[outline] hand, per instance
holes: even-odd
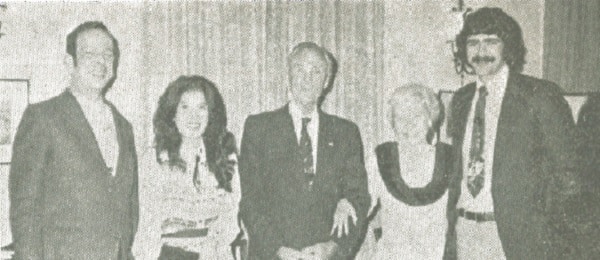
[[[334,221],[332,229],[330,234],[333,235],[337,232],[337,237],[339,238],[349,233],[349,229],[348,218],[350,217],[354,225],[356,225],[357,218],[356,213],[354,208],[351,204],[347,199],[343,198],[338,202],[336,210],[334,214]]]
[[[300,252],[307,254],[311,256],[311,258],[307,258],[305,259],[316,260],[324,260],[329,259],[333,257],[337,249],[337,245],[336,243],[332,241],[328,241],[328,242],[319,243],[305,248]]]
[[[161,226],[162,232],[162,233],[166,234],[170,233],[174,233],[181,230],[185,229],[188,227],[189,223],[182,219],[178,218],[170,218],[163,221]]]
[[[309,254],[304,253],[288,247],[280,247],[277,252],[277,257],[282,260],[304,260],[313,259],[313,256]]]

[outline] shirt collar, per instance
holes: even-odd
[[[91,106],[98,107],[102,107],[106,105],[103,99],[94,99],[87,97],[89,96],[82,95],[76,92],[69,89],[66,91],[68,91],[73,95],[80,105],[87,107]]]
[[[303,114],[301,109],[299,105],[294,101],[290,101],[289,106],[289,112],[294,122],[298,122],[297,121],[301,122],[302,118],[306,117],[310,117],[311,121],[318,120],[318,114],[316,105],[310,114],[311,115],[306,116]]]
[[[478,77],[476,82],[478,91],[482,86],[486,86],[488,93],[489,93],[495,96],[498,95],[502,96],[506,88],[509,74],[509,70],[508,65],[504,64],[498,73],[493,76],[489,82],[484,82]]]

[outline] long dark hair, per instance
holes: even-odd
[[[235,162],[229,160],[228,156],[237,152],[234,136],[227,129],[227,119],[225,106],[221,95],[213,83],[204,77],[194,75],[190,76],[181,76],[169,84],[167,88],[160,98],[158,103],[158,107],[154,115],[153,123],[155,136],[154,141],[157,162],[161,164],[168,163],[169,166],[185,171],[188,167],[181,157],[179,151],[181,146],[182,140],[181,134],[177,128],[174,120],[181,97],[185,93],[189,91],[201,91],[205,97],[208,109],[208,122],[205,131],[202,136],[206,150],[206,159],[208,164],[209,170],[215,174],[219,187],[231,192],[231,180],[233,176],[233,165]],[[168,156],[168,160],[163,160],[160,155],[165,152]]]
[[[466,46],[466,41],[469,36],[479,34],[496,35],[502,39],[504,45],[503,52],[503,57],[510,69],[510,71],[521,72],[525,63],[526,48],[524,42],[521,29],[518,23],[514,19],[499,8],[492,8],[484,7],[466,16],[463,28],[456,38],[457,48],[458,46],[457,54],[459,58],[462,71],[472,74],[474,73],[467,59]]]

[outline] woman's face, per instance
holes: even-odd
[[[205,130],[208,123],[208,108],[204,93],[199,90],[191,90],[182,94],[181,99],[177,107],[176,113],[174,121],[179,132],[184,138],[194,138],[201,137]]]
[[[401,143],[413,143],[411,144],[426,142],[426,135],[430,125],[426,110],[422,101],[413,97],[402,97],[392,106],[392,124],[397,141]]]

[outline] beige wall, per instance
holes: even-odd
[[[58,94],[66,87],[67,75],[63,61],[65,56],[65,42],[66,34],[81,22],[88,20],[101,20],[106,24],[119,41],[122,55],[118,73],[118,78],[108,97],[133,124],[137,135],[139,131],[138,127],[141,123],[140,113],[141,95],[141,76],[138,72],[142,53],[135,51],[140,49],[142,33],[141,26],[141,5],[132,3],[113,3],[109,5],[96,3],[15,3],[9,2],[7,10],[0,13],[0,21],[2,21],[2,32],[6,34],[0,40],[0,78],[23,78],[30,79],[30,102],[40,102]],[[0,164],[0,245],[7,243],[9,238],[8,227],[7,177],[9,166]]]
[[[409,82],[418,82],[435,89],[443,89],[454,90],[461,86],[461,79],[454,71],[450,44],[446,42],[453,39],[460,28],[457,24],[457,16],[451,12],[452,7],[455,7],[458,1],[452,0],[424,0],[420,1],[386,1],[385,34],[386,41],[385,50],[385,85],[389,90]],[[528,50],[524,72],[537,77],[542,75],[543,20],[544,0],[526,0],[480,1],[466,0],[464,4],[475,9],[484,6],[495,6],[500,7],[519,22],[522,28],[526,46]],[[469,81],[468,77],[465,82]]]
[[[60,93],[66,86],[67,74],[63,65],[66,34],[74,27],[85,20],[103,20],[119,41],[122,55],[117,80],[108,97],[134,125],[139,155],[148,145],[145,128],[147,103],[145,99],[150,88],[165,86],[142,86],[144,76],[141,71],[143,56],[141,52],[144,34],[142,23],[143,4],[137,3],[57,3],[9,3],[8,9],[0,14],[0,19],[3,23],[2,30],[6,35],[0,39],[0,78],[27,78],[31,80],[30,99],[33,103],[42,101]],[[419,82],[436,89],[457,89],[461,84],[461,80],[454,72],[449,44],[445,42],[453,37],[456,30],[448,26],[454,19],[450,9],[456,4],[456,0],[385,1],[385,42],[384,50],[385,74],[384,83],[387,91],[407,82]],[[503,8],[517,19],[522,26],[528,51],[525,73],[540,77],[542,70],[543,14],[544,0],[467,1],[466,5],[476,8],[491,3]],[[8,166],[0,165],[0,245],[6,244],[8,237],[8,221],[7,184]]]
[[[385,74],[384,87],[388,93],[398,87],[408,83],[420,83],[436,90],[455,90],[467,83],[473,81],[473,77],[468,75],[462,79],[455,71],[450,43],[461,28],[462,22],[461,14],[451,12],[452,8],[457,6],[457,0],[423,0],[421,1],[387,1],[385,8],[385,61],[384,68]],[[525,43],[528,50],[526,58],[527,63],[523,73],[538,77],[542,77],[543,33],[543,20],[544,0],[532,0],[474,1],[465,0],[466,6],[475,9],[485,6],[499,7],[517,20],[522,28]],[[442,141],[451,142],[449,138],[445,136],[445,126],[442,126]],[[391,130],[384,133],[384,138],[390,138]],[[450,95],[444,100],[449,101]]]

